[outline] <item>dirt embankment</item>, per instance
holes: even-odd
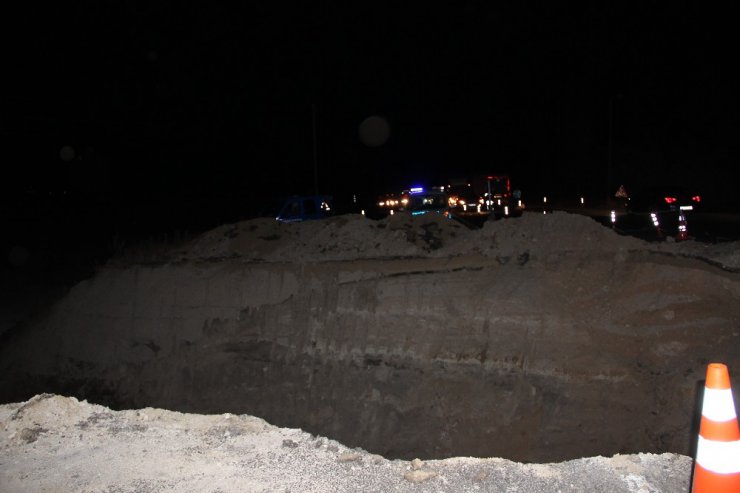
[[[691,453],[698,386],[708,361],[717,360],[740,369],[740,278],[737,245],[652,244],[619,235],[586,217],[557,213],[488,223],[478,231],[441,218],[395,216],[378,222],[351,215],[327,221],[289,225],[260,220],[222,226],[152,264],[111,265],[92,279],[75,287],[44,322],[15,337],[3,348],[0,388],[7,401],[19,401],[41,392],[67,393],[122,408],[158,407],[187,412],[252,414],[280,426],[299,427],[392,458],[475,456],[531,461],[551,461],[617,453],[662,452]]]

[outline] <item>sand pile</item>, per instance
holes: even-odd
[[[222,259],[237,259],[241,261],[292,262],[317,262],[362,259],[425,258],[441,258],[465,255],[505,258],[523,253],[544,256],[565,252],[595,253],[600,254],[625,250],[644,250],[704,259],[728,270],[740,269],[740,242],[709,244],[691,241],[681,242],[647,242],[633,237],[620,235],[596,221],[582,215],[556,211],[549,214],[528,213],[519,218],[485,222],[481,229],[471,229],[456,221],[434,214],[415,216],[399,214],[379,220],[372,220],[360,215],[342,215],[325,220],[296,223],[280,223],[270,219],[257,219],[221,226],[202,235],[173,253],[175,261],[210,261]]]
[[[677,493],[688,492],[691,460],[687,457],[671,454],[618,455],[611,458],[595,457],[554,464],[523,464],[495,458],[454,458],[443,460],[392,461],[300,430],[277,428],[256,417],[229,414],[211,415],[185,414],[151,408],[118,412],[71,398],[44,394],[23,403],[0,406],[0,489],[5,493],[28,492],[175,492],[179,493],[294,492],[310,493],[367,491],[388,492],[541,492]]]
[[[707,362],[719,357],[733,368],[740,367],[737,340],[740,335],[740,243],[651,242],[620,235],[586,216],[557,212],[489,222],[476,230],[440,216],[392,216],[375,222],[357,214],[291,225],[261,218],[218,227],[150,262],[128,263],[120,258],[74,288],[40,321],[11,333],[0,353],[0,388],[14,403],[0,406],[0,484],[3,491],[547,491],[688,492],[694,394]],[[119,411],[44,392],[135,404]],[[575,457],[595,457],[550,464],[522,464],[489,456],[546,462]],[[416,450],[430,451],[418,461],[405,460]]]

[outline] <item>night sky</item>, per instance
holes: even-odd
[[[376,2],[339,2],[334,6],[303,2],[244,2],[244,7],[220,6],[213,2],[87,2],[51,4],[7,17],[12,39],[5,46],[5,82],[1,108],[5,202],[62,195],[79,209],[112,210],[119,219],[135,213],[182,225],[241,219],[255,213],[261,200],[318,189],[342,200],[355,193],[362,200],[420,183],[441,184],[450,178],[481,173],[508,173],[526,197],[546,193],[608,195],[623,183],[629,189],[667,180],[702,186],[706,194],[731,203],[737,181],[730,178],[737,159],[738,107],[736,64],[738,42],[730,10],[675,3],[594,2],[591,6],[570,7],[562,2],[535,3],[450,2],[447,7],[401,6]],[[359,137],[359,124],[372,115],[387,120],[391,133],[382,145],[367,146]]]

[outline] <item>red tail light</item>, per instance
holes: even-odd
[[[696,196],[692,196],[692,201],[697,202],[697,203],[701,202],[701,196],[699,195],[694,195]]]
[[[668,204],[671,204],[677,201],[678,200],[674,197],[664,197],[664,201]]]

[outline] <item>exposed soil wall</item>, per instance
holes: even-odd
[[[667,451],[690,455],[698,392],[707,361],[721,361],[740,369],[740,278],[732,262],[738,250],[727,245],[708,250],[698,245],[653,245],[620,236],[584,217],[558,214],[495,222],[476,232],[439,219],[369,221],[359,217],[300,225],[277,225],[260,221],[224,226],[152,265],[112,265],[74,288],[45,321],[12,338],[2,349],[3,373],[0,384],[5,401],[17,401],[41,391],[62,391],[122,408],[156,407],[200,413],[249,413],[279,426],[298,427],[389,457],[497,456],[523,461],[554,461],[586,456]]]

